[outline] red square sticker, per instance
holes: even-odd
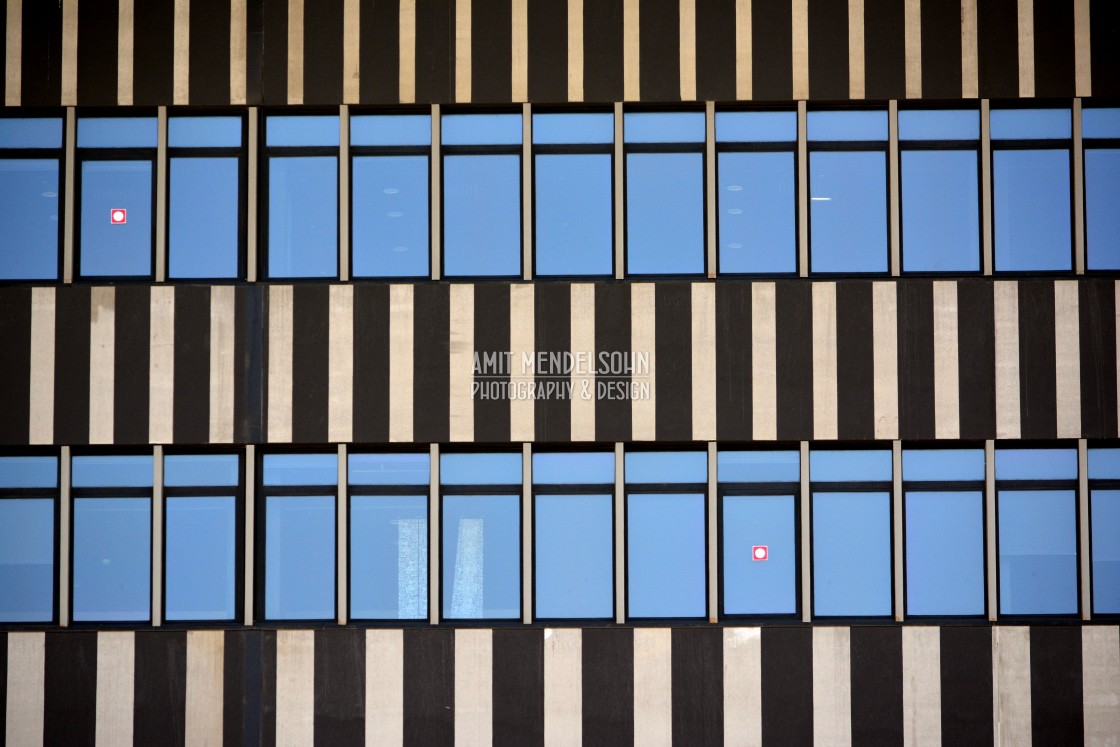
[[[764,561],[768,560],[768,546],[752,546],[752,560],[757,561]]]
[[[127,210],[120,208],[113,208],[111,211],[111,224],[116,225],[122,225],[127,223]]]

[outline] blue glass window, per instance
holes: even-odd
[[[1120,480],[1120,448],[1095,448],[1088,451],[1088,472],[1090,492],[1091,541],[1092,563],[1091,567],[1093,612],[1097,614],[1120,614],[1120,490],[1117,485]]]
[[[456,114],[442,117],[443,189],[443,254],[444,274],[449,277],[494,276],[521,276],[521,164],[522,118],[520,114]]]
[[[1115,208],[1120,202],[1120,108],[1087,108],[1082,112],[1082,127],[1084,150],[1085,207],[1087,270],[1120,270],[1120,212]]]
[[[59,213],[61,187],[60,164],[62,153],[62,120],[58,118],[0,118],[0,232],[6,239],[0,246],[0,280],[55,280],[59,273],[60,222]]]
[[[57,482],[57,458],[45,456],[0,457],[0,622],[51,622],[54,618],[54,535]]]
[[[430,115],[378,115],[358,116],[351,118],[352,268],[355,277],[424,277],[429,275],[429,213],[431,124]]]

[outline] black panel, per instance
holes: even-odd
[[[21,90],[21,103],[25,106],[58,106],[61,99],[61,62],[62,34],[61,3],[33,2],[23,4],[22,13]]]
[[[472,103],[503,103],[511,101],[512,28],[511,3],[507,0],[472,0],[471,15],[472,52],[471,57]]]
[[[865,75],[865,92],[868,99],[900,99],[905,97],[905,19],[904,4],[895,0],[865,0],[864,13],[865,38],[864,43]]]
[[[788,100],[792,98],[792,7],[789,0],[752,0],[752,50],[753,98],[757,100]]]
[[[672,671],[672,737],[674,745],[718,745],[724,742],[723,724],[724,720],[723,697],[723,630],[716,628],[673,628],[671,649]]]
[[[632,744],[634,739],[633,716],[634,683],[633,678],[633,629],[615,628],[583,629],[582,638],[582,694],[583,744],[587,747],[611,747],[615,745]]]
[[[231,0],[191,0],[189,10],[189,100],[192,105],[226,105],[230,103],[230,55],[219,53],[231,46],[230,24],[221,22],[231,17]]]
[[[223,634],[223,746],[230,747],[238,745],[259,743],[259,717],[260,633],[255,631],[229,630]],[[252,663],[250,653],[255,653],[255,666],[256,679],[250,679],[249,674]],[[254,712],[256,716],[255,729],[250,731],[247,724]]]
[[[567,33],[567,4],[548,0],[530,0],[527,11],[528,73],[528,97],[533,103],[566,102],[568,97],[567,76],[568,66]]]
[[[1088,280],[1079,283],[1081,424],[1083,436],[1090,438],[1108,438],[1117,436],[1117,365],[1115,306],[1115,282],[1110,280]]]
[[[1111,0],[1090,0],[1090,21],[1091,87],[1093,95],[1099,97],[1120,95],[1120,55],[1115,53],[1120,44],[1120,5]]]
[[[584,4],[584,99],[589,102],[611,102],[623,100],[624,89],[623,40],[623,0],[598,0]]]
[[[0,631],[0,702],[5,703],[5,707],[0,709],[0,729],[6,734],[7,672],[7,634]]]
[[[454,744],[454,663],[454,631],[450,629],[430,629],[426,630],[404,630],[403,635],[403,696],[404,744],[421,746]]]
[[[65,286],[56,289],[55,373],[54,384],[54,443],[75,445],[88,443],[89,428],[90,319],[91,309],[90,288],[86,286]]]
[[[811,628],[789,628],[769,627],[761,630],[761,731],[763,744],[813,745],[813,653]]]
[[[544,688],[543,633],[541,629],[523,630],[497,629],[493,631],[492,649],[493,653],[492,664],[493,745],[515,747],[544,744]]]
[[[691,285],[687,283],[665,283],[656,285],[655,344],[656,350],[653,364],[657,369],[656,391],[656,436],[658,440],[692,440],[692,392]]]
[[[904,739],[903,728],[903,690],[902,629],[898,627],[854,627],[850,629],[851,704],[852,744],[902,744]]]
[[[837,359],[837,400],[838,437],[843,440],[875,439],[874,386],[874,343],[872,285],[869,281],[839,282],[836,287]]]
[[[134,30],[133,90],[135,105],[162,105],[172,103],[175,34],[174,36],[174,0],[143,0],[134,4],[135,23]],[[209,52],[214,57],[214,49]]]
[[[262,104],[287,104],[288,30],[288,0],[259,0],[262,5],[262,54],[261,58]],[[249,3],[250,7],[256,3]]]
[[[595,288],[595,334],[596,356],[606,354],[631,351],[631,317],[630,286],[626,284],[597,284]],[[632,424],[631,402],[628,398],[616,399],[601,397],[596,401],[596,441],[626,441],[630,439]],[[608,375],[596,377],[596,386],[625,386],[630,379],[629,375],[613,376]]]
[[[1055,311],[1054,282],[1048,281],[1021,281],[1018,285],[1019,319],[1019,354],[1021,437],[1025,439],[1053,439],[1057,434],[1056,390]]]
[[[176,443],[203,444],[209,441],[210,384],[209,379],[210,335],[210,308],[211,292],[209,286],[178,286],[175,291],[174,334],[174,402],[173,435]]]
[[[1074,12],[1073,5],[1065,0],[1033,0],[1034,11],[1035,95],[1039,97],[1070,97],[1075,95],[1075,63]]]
[[[31,348],[31,302],[32,294],[30,288],[8,288],[0,292],[0,340],[4,341],[4,361],[0,369],[0,443],[13,444],[27,444],[29,439]]]
[[[922,280],[897,283],[899,380],[899,436],[904,439],[931,439],[936,437],[935,412],[933,317],[933,282]]]
[[[984,98],[1012,98],[1018,96],[1018,41],[1017,0],[985,0],[977,3],[977,25],[979,80],[979,97]]]
[[[640,101],[680,101],[680,0],[639,0],[639,47]]]
[[[987,439],[995,436],[995,353],[993,284],[986,281],[961,280],[957,284],[958,324],[958,362],[960,413],[960,438],[965,439]]]
[[[234,343],[235,365],[235,396],[234,405],[235,427],[235,440],[244,443],[262,442],[264,394],[264,352],[265,302],[267,287],[252,285],[237,289],[235,299],[235,330]]]
[[[114,375],[114,444],[147,444],[149,440],[148,428],[149,418],[150,286],[121,285],[116,288],[115,309]]]
[[[489,353],[497,353],[500,361],[502,355],[510,350],[510,286],[506,284],[480,283],[474,287],[474,350],[480,357]],[[474,405],[474,441],[479,442],[502,442],[510,440],[510,398],[502,393],[495,399],[484,399],[476,394]],[[477,380],[481,383],[509,382],[508,372],[497,378],[487,371],[487,377]],[[521,371],[521,360],[511,362],[512,370]]]
[[[95,742],[97,665],[97,632],[50,632],[45,634],[43,741],[44,745],[66,745],[70,747],[93,746]],[[0,672],[4,668],[0,662]]]
[[[253,2],[247,4],[246,13],[246,34],[246,99],[248,105],[260,105],[263,101],[263,74],[262,70],[264,53],[264,11],[263,2]]]
[[[449,439],[449,292],[447,285],[435,285],[419,284],[414,287],[414,428],[413,441],[418,442],[443,442]]]
[[[752,285],[748,283],[721,283],[716,286],[716,390],[717,436],[720,440],[750,440],[753,428],[752,369]]]
[[[292,438],[297,443],[321,443],[327,441],[329,405],[329,285],[298,285],[294,287],[293,306],[292,396]]]
[[[942,743],[948,745],[993,745],[993,700],[991,627],[940,627],[941,727]]]
[[[416,34],[415,43],[416,53],[415,100],[419,103],[439,103],[453,101],[455,60],[454,30],[455,26],[455,0],[416,0],[415,16],[416,22]]]
[[[727,101],[736,99],[736,5],[734,0],[696,0],[696,69],[697,77],[696,88],[698,100]]]
[[[112,106],[117,104],[118,38],[118,0],[85,0],[78,5],[77,78],[77,104],[82,105],[95,105]]]
[[[276,742],[276,674],[277,670],[276,631],[272,630],[261,631],[260,680],[260,741],[261,747],[273,747]],[[246,725],[248,731],[248,718]]]
[[[571,286],[567,283],[541,283],[536,286],[534,294],[535,314],[535,351],[546,354],[570,350],[571,304]],[[569,441],[571,437],[571,402],[554,394],[546,398],[538,398],[535,403],[535,432],[537,441]],[[571,380],[554,376],[536,379],[538,383],[563,383]]]
[[[1030,669],[1032,742],[1037,745],[1084,744],[1084,735],[1082,655],[1082,628],[1078,626],[1032,626],[1030,630]]]
[[[359,51],[360,79],[360,99],[362,103],[397,103],[399,99],[399,73],[400,69],[399,54],[399,2],[378,2],[374,0],[362,0],[360,14],[360,42]]]
[[[324,629],[315,631],[314,666],[314,744],[333,746],[365,744],[365,631],[360,629]]]
[[[353,436],[355,442],[387,442],[389,438],[389,287],[385,285],[362,285],[354,285],[354,337]]]
[[[304,103],[309,104],[337,105],[342,101],[343,71],[343,0],[315,0],[304,4]]]
[[[842,100],[849,98],[848,12],[847,0],[808,0],[809,87],[809,96],[813,99]]]
[[[921,0],[921,76],[923,97],[931,99],[956,99],[962,96],[962,60],[961,9],[959,4],[945,2],[941,0]]]
[[[186,658],[186,631],[165,632],[143,631],[135,634],[135,663],[133,741],[134,745],[152,745],[156,747],[171,747],[184,744],[185,738]]]
[[[813,411],[812,286],[809,282],[789,281],[776,283],[776,370],[777,438],[781,440],[812,439],[814,426]]]

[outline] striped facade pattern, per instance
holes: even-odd
[[[0,338],[5,340],[0,386],[0,438],[6,446],[287,443],[624,442],[1116,438],[1120,283],[1112,279],[923,280],[603,283],[476,283],[8,287],[0,290]],[[473,391],[475,354],[511,352],[516,379],[523,354],[648,352],[649,372],[618,376],[572,374],[573,398],[483,399]],[[645,395],[630,400],[579,396],[585,382],[593,395],[601,383],[645,385]],[[509,374],[484,380],[509,382]]]
[[[0,34],[0,56],[4,61],[4,99],[7,106],[298,105],[433,103],[748,101],[1120,96],[1120,7],[1112,0],[537,0],[65,0],[6,0],[5,34]]]
[[[1120,639],[1117,626],[854,627],[497,629],[317,630],[0,632],[0,729],[9,745],[69,744],[346,745],[437,744],[585,745],[829,745],[1114,744],[1120,729]]]

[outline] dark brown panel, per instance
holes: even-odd
[[[148,428],[149,424],[150,318],[151,303],[149,286],[120,285],[115,293],[114,390],[114,444],[147,444],[149,440]]]
[[[415,100],[419,103],[443,103],[453,101],[455,68],[454,63],[454,39],[455,5],[454,0],[416,0],[415,16],[416,22],[416,55]]]
[[[495,629],[493,633],[492,648],[492,678],[493,733],[492,744],[496,747],[527,747],[544,744],[544,689],[543,634],[542,629],[508,630]]]
[[[414,428],[413,440],[417,442],[441,442],[449,440],[449,291],[447,285],[429,285],[421,284],[414,287],[414,398],[413,402]]]
[[[262,14],[262,45],[260,78],[262,98],[261,103],[277,105],[287,104],[288,25],[288,0],[259,0]],[[254,80],[250,71],[250,81]],[[248,4],[253,7],[257,2]]]
[[[397,103],[399,99],[399,74],[400,68],[399,43],[399,2],[378,2],[374,0],[362,0],[360,14],[360,44],[359,48],[360,82],[360,99],[362,103]]]
[[[869,440],[875,438],[874,387],[874,345],[872,285],[869,281],[838,282],[836,288],[838,437],[843,440]]]
[[[692,440],[692,388],[691,283],[658,283],[656,287],[655,342],[656,350],[653,364],[657,368],[656,393],[656,436],[658,440],[681,441]]]
[[[905,18],[904,3],[893,0],[865,0],[864,13],[865,38],[864,43],[865,71],[865,92],[868,99],[900,99],[905,97],[906,72],[905,49]]]
[[[776,400],[777,438],[781,440],[812,439],[814,426],[813,415],[812,290],[811,283],[800,281],[778,281],[776,285],[776,371],[777,383]]]
[[[1091,82],[1092,94],[1097,97],[1110,96],[1120,96],[1120,54],[1116,53],[1120,43],[1120,5],[1112,0],[1090,0],[1090,30]]]
[[[717,437],[721,440],[750,440],[753,429],[752,355],[752,284],[743,282],[717,284],[716,290],[716,389]]]
[[[163,105],[172,103],[175,34],[174,36],[174,0],[143,0],[134,4],[135,23],[134,30],[133,87],[134,101],[136,105]]]
[[[365,631],[360,629],[324,629],[315,631],[314,654],[314,740],[317,745],[354,745],[365,744]]]
[[[231,0],[191,0],[189,8],[189,100],[192,105],[226,105],[230,103],[230,55],[215,52],[229,48],[231,43],[230,24],[221,22],[231,16]]]
[[[5,707],[0,709],[0,727],[6,735],[7,671],[7,633],[0,631],[0,702],[5,703]]]
[[[471,11],[471,32],[472,36],[471,75],[472,84],[471,97],[472,103],[503,103],[511,101],[512,28],[511,3],[507,0],[472,0]]]
[[[943,626],[940,630],[941,734],[943,744],[987,746],[993,744],[993,701],[991,628]]]
[[[568,97],[567,4],[550,0],[528,0],[528,99],[535,103],[566,102]]]
[[[1033,0],[1034,14],[1035,95],[1039,97],[1071,97],[1075,95],[1074,14],[1073,4],[1065,0]]]
[[[261,631],[260,682],[260,741],[261,747],[273,747],[276,742],[276,714],[277,632],[273,630]]]
[[[354,285],[354,344],[353,437],[355,442],[377,443],[389,441],[389,287],[385,285],[361,285]]]
[[[275,633],[252,630],[230,630],[225,633],[224,644],[223,690],[223,744],[227,747],[237,747],[241,745],[270,743],[262,737],[262,719],[264,715],[264,700],[266,696],[271,700],[269,708],[274,708]],[[264,677],[266,635],[268,638],[268,664],[273,679],[266,681]]]
[[[260,105],[263,101],[263,73],[262,69],[264,58],[264,13],[263,2],[256,1],[247,4],[246,23],[246,97],[248,105]]]
[[[1062,626],[1031,626],[1030,631],[1030,666],[1032,742],[1037,745],[1084,744],[1082,649],[1082,627],[1074,625]]]
[[[597,356],[631,352],[631,315],[630,286],[626,284],[597,284],[595,288],[595,343]],[[598,397],[596,404],[596,439],[600,441],[626,441],[630,439],[632,423],[631,401],[627,398]],[[596,376],[596,388],[618,386],[625,388],[631,377],[625,374],[618,376]]]
[[[56,294],[55,370],[54,375],[54,443],[76,445],[88,443],[89,434],[90,342],[91,300],[89,286],[69,286],[57,288]]]
[[[180,286],[175,289],[174,329],[174,403],[173,426],[175,443],[204,444],[209,441],[210,373],[209,365],[210,349],[210,308],[211,292],[209,286]]]
[[[1117,436],[1117,364],[1115,305],[1115,280],[1082,280],[1079,285],[1081,427],[1083,436],[1090,438],[1110,438]]]
[[[304,4],[304,55],[303,62],[304,102],[308,104],[337,105],[342,102],[343,68],[343,0],[314,0]]]
[[[186,655],[187,644],[185,631],[164,632],[142,631],[135,635],[135,652],[133,744],[157,747],[175,747],[185,743]]]
[[[403,696],[404,744],[422,747],[454,744],[454,664],[454,630],[448,629],[404,630],[403,679]]]
[[[584,4],[584,99],[589,102],[613,102],[622,100],[624,88],[623,79],[623,0],[598,0]]]
[[[480,283],[474,286],[474,348],[477,355],[497,354],[499,361],[510,349],[510,288],[509,284]],[[496,398],[488,399],[481,392],[475,395],[474,410],[474,441],[479,442],[504,442],[510,440],[510,398],[500,391]],[[495,375],[493,370],[484,372],[484,377],[476,377],[475,381],[481,385],[490,384],[502,386],[510,380],[509,372],[503,368],[502,375]],[[522,363],[518,360],[510,363],[514,371],[520,372]]]
[[[327,441],[328,431],[327,425],[329,404],[329,347],[330,315],[329,285],[298,285],[294,287],[293,308],[292,387],[292,438],[297,443],[322,443]],[[279,397],[288,393],[280,392]]]
[[[673,628],[671,645],[672,687],[672,739],[674,745],[719,745],[724,743],[723,672],[723,631],[718,628]]]
[[[787,628],[771,627],[761,629],[761,708],[762,716],[761,731],[763,744],[800,745],[813,745],[813,662],[812,629],[807,627]]]
[[[23,3],[22,13],[21,88],[21,104],[25,106],[59,106],[61,98],[62,3],[38,2]]]
[[[752,0],[752,44],[753,50],[752,67],[753,81],[752,88],[753,98],[757,100],[784,101],[792,98],[792,7],[789,0]]]
[[[960,438],[965,439],[987,439],[995,436],[995,356],[993,284],[989,281],[975,280],[961,280],[957,284],[958,322],[958,362],[960,413]]]
[[[79,105],[113,106],[117,104],[118,38],[118,0],[85,0],[78,5],[77,82],[77,101]]]
[[[639,0],[639,65],[640,101],[680,101],[680,0]]]
[[[933,312],[933,286],[931,281],[915,280],[897,283],[899,380],[899,436],[904,439],[931,439],[936,437],[934,389]]]
[[[95,742],[96,709],[97,633],[92,631],[77,632],[48,632],[45,637],[43,739],[44,745],[66,745],[70,747],[94,746]]]
[[[853,626],[850,630],[851,703],[852,744],[900,744],[904,742],[903,723],[903,685],[902,630],[898,627],[863,627]]]
[[[736,4],[734,0],[696,0],[696,88],[698,100],[728,101],[736,99]]]
[[[961,9],[959,4],[946,2],[942,0],[921,0],[921,65],[922,97],[930,99],[956,99],[962,97],[962,58]]]
[[[264,383],[265,304],[267,287],[262,285],[251,285],[237,288],[235,299],[235,324],[234,347],[235,382],[234,416],[235,440],[245,443],[255,443],[263,441]]]
[[[0,444],[27,444],[29,439],[30,397],[32,292],[30,288],[7,288],[0,291],[0,340],[4,341],[3,365],[0,365]]]
[[[1019,357],[1021,437],[1027,439],[1052,439],[1057,435],[1056,360],[1054,280],[1019,281]]]
[[[1018,67],[1017,0],[984,0],[977,3],[977,19],[979,94],[980,98],[1012,98],[1018,96],[1019,71]]]
[[[847,0],[808,0],[809,87],[809,98],[821,100],[842,100],[849,98],[848,12]]]
[[[534,294],[535,310],[535,350],[539,353],[551,354],[570,350],[571,340],[571,286],[567,283],[541,283],[536,286]],[[571,403],[566,397],[555,394],[535,401],[535,432],[537,441],[567,442],[571,437]],[[562,384],[571,380],[553,373],[536,378],[537,383],[555,383]]]
[[[633,716],[634,683],[633,678],[633,630],[623,628],[603,628],[599,629],[584,629],[582,635],[582,692],[583,744],[587,747],[612,747],[616,745],[632,744],[634,739]]]

